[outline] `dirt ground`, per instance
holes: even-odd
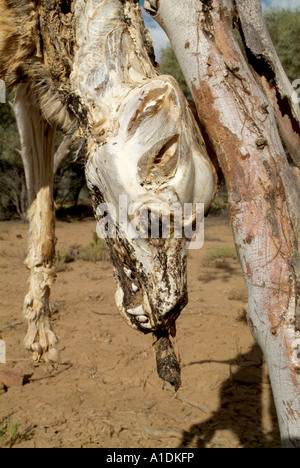
[[[23,346],[26,326],[21,314],[23,300],[28,286],[28,274],[24,264],[27,241],[27,226],[18,222],[0,222],[0,338],[5,341],[7,349],[7,364],[0,364],[0,370],[14,367],[21,368],[26,376],[25,385],[0,389],[0,447],[41,448],[101,447],[110,448],[177,448],[181,447],[234,448],[280,447],[279,434],[267,372],[261,353],[250,334],[245,319],[246,302],[244,281],[238,261],[234,258],[212,258],[214,253],[232,249],[234,243],[227,217],[207,217],[205,225],[205,246],[200,250],[190,251],[188,271],[189,277],[189,303],[177,323],[177,340],[181,356],[182,376],[182,387],[177,393],[157,376],[151,336],[145,336],[129,328],[117,313],[114,300],[114,281],[110,264],[106,262],[95,263],[77,260],[70,265],[71,270],[59,272],[52,294],[54,328],[60,339],[61,362],[56,370],[44,364],[33,364]],[[85,246],[91,241],[95,230],[95,221],[91,219],[73,223],[57,222],[58,251],[75,244]]]

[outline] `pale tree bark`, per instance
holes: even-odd
[[[225,0],[159,0],[146,0],[144,5],[165,30],[168,35],[194,97],[201,123],[205,129],[215,149],[226,180],[229,197],[231,221],[237,248],[249,294],[248,320],[251,331],[264,352],[268,366],[284,447],[300,447],[300,368],[299,351],[300,345],[299,322],[299,251],[300,196],[298,180],[288,163],[279,134],[278,126],[286,145],[291,138],[290,150],[296,164],[299,148],[295,142],[299,141],[299,109],[292,107],[289,94],[289,87],[267,35],[258,2]],[[268,62],[272,71],[273,85],[269,80],[268,74],[256,67],[257,62],[247,63],[244,58],[233,34],[233,23],[238,21],[249,52],[258,59]],[[281,98],[285,103],[287,111],[285,116],[280,107]]]
[[[269,34],[263,17],[261,0],[235,0],[238,15],[236,25],[240,31],[251,69],[261,85],[273,108],[281,137],[284,142],[295,165],[300,168],[300,106],[293,101],[292,97],[294,90],[283,68]]]

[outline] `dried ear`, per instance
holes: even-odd
[[[148,185],[154,183],[160,185],[170,178],[174,176],[178,167],[180,155],[180,137],[178,133],[172,136],[159,141],[148,151],[140,158],[138,165],[138,174],[143,185]]]

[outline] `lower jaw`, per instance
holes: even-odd
[[[175,306],[162,315],[153,313],[147,294],[143,287],[140,287],[139,296],[135,296],[135,304],[139,304],[136,306],[127,306],[124,303],[124,293],[122,288],[118,283],[116,294],[116,304],[122,317],[130,327],[145,334],[150,333],[154,333],[159,330],[167,330],[173,328],[176,320],[185,306],[187,305],[188,299],[187,293],[182,295],[177,301]]]

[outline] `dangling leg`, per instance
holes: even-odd
[[[57,340],[51,328],[50,293],[51,287],[55,278],[54,266],[55,254],[55,225],[54,208],[52,198],[52,187],[41,187],[38,192],[36,198],[32,203],[29,210],[30,233],[29,250],[26,262],[27,267],[30,271],[30,284],[29,291],[25,298],[23,312],[25,317],[28,321],[28,331],[24,341],[27,350],[33,351],[33,360],[40,360],[42,356],[47,361],[57,361],[58,356],[54,346]]]
[[[28,212],[29,224],[29,240],[28,255],[25,262],[30,272],[30,287],[25,299],[23,313],[28,322],[28,331],[24,341],[26,349],[33,352],[33,359],[38,361],[42,359],[54,362],[58,360],[58,352],[54,347],[58,340],[51,329],[50,290],[55,278],[54,266],[55,256],[55,213],[53,197],[53,169],[55,134],[56,126],[50,126],[43,117],[29,85],[25,84],[18,87],[14,104],[14,108],[18,125],[22,147],[22,156],[25,172],[28,195],[29,208]]]

